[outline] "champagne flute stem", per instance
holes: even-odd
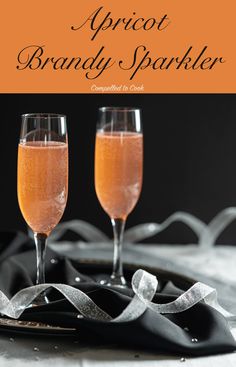
[[[36,252],[37,270],[36,285],[43,284],[45,283],[45,259],[47,240],[47,235],[42,233],[34,233],[34,237],[36,248]],[[34,300],[34,304],[38,305],[48,303],[49,301],[47,297],[45,292],[43,292]]]
[[[111,219],[112,224],[113,228],[114,238],[114,248],[113,267],[113,271],[111,276],[111,280],[112,284],[120,286],[125,286],[126,284],[125,278],[124,278],[123,274],[122,257],[122,253],[123,237],[125,225],[125,220],[123,219]]]
[[[35,233],[34,236],[36,248],[37,271],[36,285],[45,283],[45,256],[47,240],[47,236],[44,234],[39,233]]]

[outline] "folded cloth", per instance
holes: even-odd
[[[75,328],[80,337],[90,341],[103,341],[107,343],[116,343],[125,347],[129,346],[169,353],[177,353],[183,355],[208,355],[236,350],[236,344],[229,329],[227,322],[220,313],[202,301],[186,311],[173,314],[159,314],[149,309],[137,319],[131,321],[114,323],[83,318],[78,318],[78,311],[54,289],[48,296],[51,302],[47,305],[29,308],[22,314],[21,320],[38,321],[55,325]],[[97,265],[82,265],[77,261],[67,259],[65,255],[60,257],[50,249],[47,250],[46,277],[48,283],[62,283],[71,285],[83,291],[103,310],[113,317],[117,317],[129,303],[133,295],[131,289],[121,289],[109,288],[98,284],[98,280],[104,277],[104,273],[111,271]],[[33,285],[35,281],[35,274],[36,266],[34,245],[31,239],[21,233],[5,233],[0,236],[0,288],[9,298],[21,289]],[[152,302],[165,303],[173,301],[182,292],[186,290],[184,284],[182,288],[178,281],[178,287],[170,282],[161,282],[162,285]],[[131,271],[127,271],[126,275],[129,280],[132,275]]]

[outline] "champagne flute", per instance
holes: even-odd
[[[109,280],[104,280],[100,282],[103,284],[124,287],[126,286],[126,281],[123,274],[122,259],[122,247],[124,228],[127,217],[134,208],[140,195],[142,185],[143,155],[143,139],[141,121],[140,110],[136,108],[116,107],[103,107],[99,109],[99,118],[97,126],[95,149],[95,185],[96,193],[102,207],[111,219],[114,236],[113,272]]]
[[[66,120],[66,116],[62,115],[46,113],[22,114],[22,121],[20,137],[20,141],[18,147],[18,156],[17,189],[19,206],[22,214],[26,222],[33,232],[36,248],[37,270],[37,274],[36,285],[45,283],[45,255],[47,239],[51,232],[61,219],[66,206],[68,191],[68,150]],[[45,293],[41,293],[33,303],[37,305],[49,303]]]

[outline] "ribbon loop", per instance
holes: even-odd
[[[232,221],[236,219],[236,207],[230,207],[223,210],[216,215],[208,225],[206,230],[201,233],[199,240],[199,245],[203,248],[210,248],[214,246],[216,240],[219,236],[224,230]]]
[[[86,241],[91,242],[106,242],[110,241],[108,237],[101,231],[90,223],[80,220],[72,220],[70,221],[61,223],[57,225],[57,226],[53,231],[50,237],[51,242],[52,241],[56,241],[62,237],[68,229],[74,232],[84,238]]]
[[[183,223],[189,227],[195,233],[198,238],[200,238],[202,233],[207,231],[207,225],[199,219],[191,214],[184,212],[180,211],[174,213],[161,223],[149,223],[138,225],[126,231],[124,237],[125,242],[132,243],[140,241],[153,236],[163,231],[167,228],[173,223],[178,221]]]
[[[85,293],[71,286],[63,284],[55,284],[51,283],[45,284],[37,285],[23,289],[14,295],[10,301],[1,290],[0,292],[0,313],[4,315],[14,319],[18,319],[24,311],[33,301],[39,294],[45,291],[51,287],[57,290],[85,317],[94,319],[102,321],[107,321],[111,319],[109,315],[98,307]]]
[[[115,322],[123,322],[135,320],[139,317],[146,311],[147,307],[147,301],[151,301],[155,295],[158,283],[157,278],[151,274],[143,270],[139,269],[133,275],[131,284],[135,295],[134,296],[129,304],[125,309],[118,317],[113,320]]]

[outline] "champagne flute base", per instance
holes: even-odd
[[[127,288],[128,288],[127,282],[126,281],[124,277],[125,276],[117,276],[111,275],[108,279],[100,281],[100,284],[112,287]]]

